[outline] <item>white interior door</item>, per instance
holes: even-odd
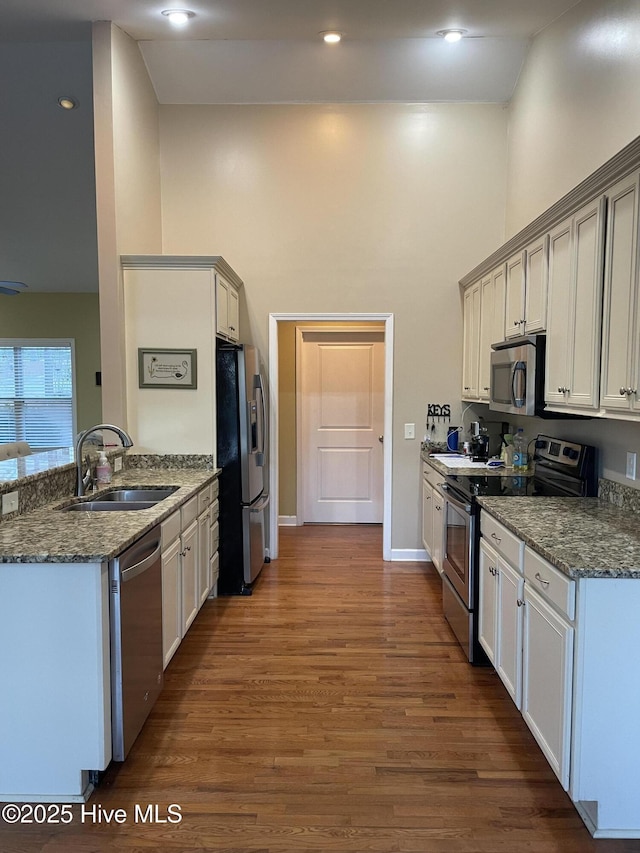
[[[320,523],[381,523],[383,519],[383,448],[380,439],[383,433],[384,417],[384,333],[375,331],[361,332],[333,332],[301,330],[299,375],[302,500],[302,521]]]

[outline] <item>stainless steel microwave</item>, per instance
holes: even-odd
[[[513,339],[493,345],[490,361],[490,394],[489,409],[516,415],[542,415],[544,410],[544,360],[546,339],[544,335],[532,335]]]

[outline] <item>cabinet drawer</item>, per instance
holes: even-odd
[[[212,501],[216,499],[219,494],[219,480],[217,477],[212,483],[210,487],[211,489],[211,495]]]
[[[445,479],[444,475],[435,470],[431,465],[423,461],[422,466],[422,471],[423,477],[429,484],[435,488],[446,480]]]
[[[196,519],[198,512],[198,494],[187,501],[181,508],[181,524],[183,530]]]
[[[206,511],[210,504],[212,500],[211,495],[211,487],[207,486],[200,491],[197,496],[198,500],[198,515]]]
[[[163,550],[173,541],[179,537],[181,530],[181,518],[180,511],[178,510],[161,523],[161,546]]]
[[[481,530],[482,534],[497,552],[507,560],[512,567],[517,569],[522,572],[523,549],[524,545],[516,536],[493,517],[483,510],[481,514]]]
[[[565,575],[553,566],[546,560],[527,546],[524,555],[524,570],[526,582],[531,584],[532,588],[552,604],[569,619],[573,621],[575,614],[575,581]]]

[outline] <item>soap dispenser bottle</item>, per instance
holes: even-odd
[[[100,453],[96,470],[96,479],[98,484],[107,484],[111,482],[112,476],[112,467],[108,460],[104,451],[100,451]]]

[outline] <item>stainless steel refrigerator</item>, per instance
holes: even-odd
[[[220,529],[218,593],[224,595],[251,595],[253,585],[265,562],[265,516],[269,501],[266,485],[266,431],[267,419],[265,386],[259,352],[254,346],[229,344],[217,340],[217,464],[220,469],[219,520]]]

